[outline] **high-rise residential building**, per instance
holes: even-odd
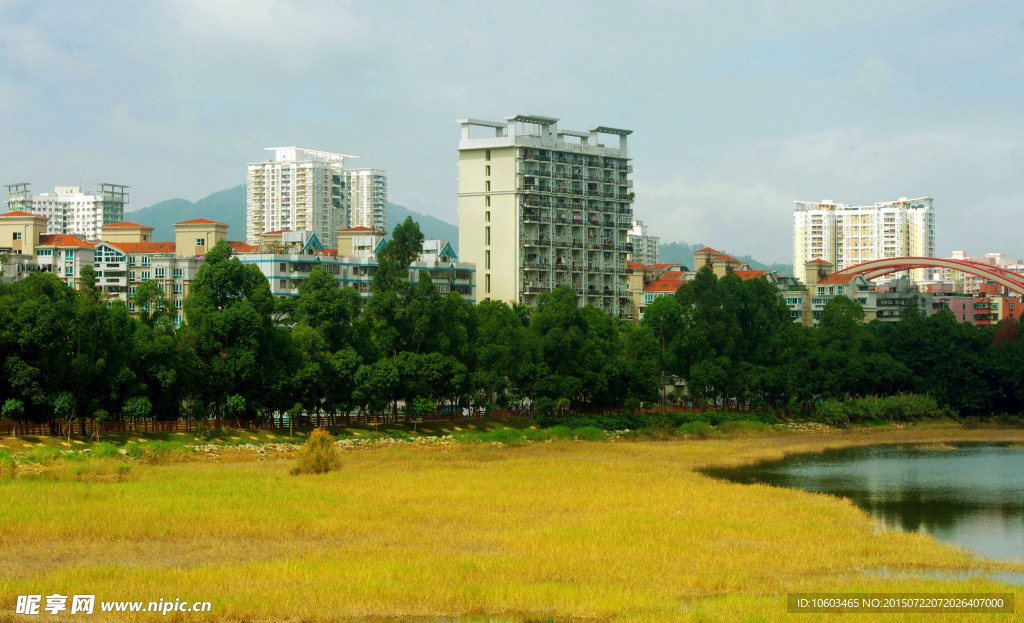
[[[872,206],[853,206],[825,200],[818,202],[795,202],[793,243],[795,276],[802,282],[806,281],[805,264],[818,258],[833,264],[837,271],[863,262],[896,257],[935,257],[934,216],[931,197],[913,199],[902,198],[897,201],[877,203]],[[919,268],[879,278],[885,281],[908,275],[916,281],[929,281],[934,279],[935,268]]]
[[[660,237],[648,235],[648,227],[639,220],[634,220],[632,224],[632,229],[628,235],[627,240],[632,247],[629,260],[649,266],[659,263],[659,258],[660,254],[659,247]]]
[[[274,153],[274,160],[248,164],[247,193],[247,243],[257,245],[262,243],[264,233],[284,230],[313,232],[322,240],[333,240],[336,230],[347,226],[344,161],[355,156],[293,147],[266,148]]]
[[[105,225],[123,220],[125,206],[129,200],[127,186],[101,183],[99,190],[93,193],[85,193],[77,186],[56,187],[54,193],[45,193],[32,196],[27,183],[7,185],[7,206],[9,211],[26,211],[45,216],[48,220],[46,234],[67,234],[94,240],[99,238],[100,229]]]
[[[346,169],[344,178],[346,186],[348,205],[348,227],[367,227],[374,229],[385,230],[387,225],[387,184],[386,171],[379,169]]]
[[[559,129],[557,118],[529,115],[506,116],[504,123],[462,118],[459,148],[459,259],[476,264],[478,297],[534,305],[539,294],[565,284],[575,290],[580,304],[591,304],[613,315],[627,315],[629,308],[626,260],[631,249],[627,238],[632,227],[633,182],[629,178],[632,168],[627,150],[627,137],[632,131],[604,126],[592,127],[586,132]],[[602,136],[611,136],[617,145],[606,146],[599,142]],[[481,129],[490,136],[473,137]]]

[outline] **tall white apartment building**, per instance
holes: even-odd
[[[580,304],[591,304],[613,315],[627,315],[629,308],[626,260],[632,250],[627,238],[632,227],[633,182],[628,178],[632,168],[627,151],[627,137],[632,131],[602,126],[592,127],[586,132],[559,129],[557,118],[529,115],[513,115],[500,122],[462,118],[459,148],[459,259],[476,265],[478,297],[534,305],[539,294],[565,284],[575,291]],[[600,142],[602,136],[610,136],[616,143],[608,147]],[[490,136],[473,137],[480,131]]]
[[[387,220],[387,184],[386,171],[381,169],[346,169],[345,178],[348,203],[348,227],[367,227],[373,229],[386,230]]]
[[[629,260],[649,266],[659,263],[660,251],[659,247],[660,237],[648,235],[648,227],[639,220],[634,220],[632,224],[632,229],[626,238],[628,242],[632,247]]]
[[[793,240],[795,277],[806,283],[805,264],[818,258],[832,263],[837,271],[863,262],[896,257],[933,257],[935,253],[934,230],[934,215],[931,198],[924,197],[913,199],[901,198],[897,201],[876,203],[872,206],[853,206],[825,200],[818,202],[797,201],[794,213],[794,233]],[[922,268],[887,276],[881,280],[893,279],[908,274],[916,281],[930,281],[934,279],[935,268]]]
[[[68,234],[94,241],[99,238],[101,228],[105,225],[122,221],[125,207],[129,200],[127,186],[101,183],[100,190],[93,193],[86,193],[76,186],[55,187],[55,192],[31,195],[28,183],[7,186],[7,206],[9,211],[26,211],[48,217],[46,234]]]
[[[344,161],[355,156],[293,147],[266,148],[274,153],[274,160],[248,164],[247,191],[247,243],[255,245],[261,244],[265,233],[284,230],[313,232],[322,240],[333,240],[337,230],[347,226]]]

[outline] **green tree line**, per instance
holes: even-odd
[[[578,303],[576,293],[565,287],[542,294],[535,309],[488,300],[473,305],[456,294],[440,295],[426,271],[410,284],[407,270],[422,248],[423,236],[411,218],[396,228],[373,276],[372,295],[364,302],[355,288],[340,288],[323,267],[313,268],[293,299],[275,298],[259,268],[234,259],[226,243],[209,252],[184,303],[185,326],[174,328],[171,307],[157,281],[139,285],[132,301],[142,311],[136,319],[121,301],[108,301],[96,286],[92,268],[82,269],[80,290],[69,288],[54,275],[42,272],[0,287],[0,400],[4,420],[97,419],[260,418],[279,413],[396,413],[401,403],[413,412],[472,405],[530,403],[536,405],[617,410],[660,399],[662,371],[684,378],[694,401],[778,407],[834,398],[913,392],[927,394],[961,412],[1020,411],[1024,397],[1024,341],[1012,321],[987,329],[958,324],[948,312],[926,319],[909,310],[897,324],[862,323],[862,309],[846,297],[836,297],[825,309],[818,329],[793,324],[779,290],[767,282],[701,272],[675,294],[652,302],[639,326]]]

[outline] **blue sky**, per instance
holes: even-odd
[[[773,261],[791,261],[792,201],[825,199],[858,204],[916,196],[935,197],[938,255],[957,249],[1022,253],[1020,212],[1024,199],[1024,8],[1021,2],[872,1],[844,2],[374,2],[302,1],[43,2],[0,0],[0,184],[29,181],[37,193],[58,185],[130,184],[134,209],[177,195],[193,200],[245,181],[245,163],[265,158],[263,148],[285,144],[361,155],[360,165],[388,169],[390,200],[455,223],[457,117],[496,119],[519,112],[555,116],[569,130],[601,125],[631,128],[637,215],[666,241],[700,242]]]

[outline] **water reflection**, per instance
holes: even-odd
[[[882,521],[887,527],[932,534],[939,539],[969,548],[986,557],[1024,559],[1024,449],[988,444],[966,444],[948,449],[930,449],[912,446],[875,446],[826,451],[818,454],[796,455],[782,460],[737,468],[706,470],[706,474],[744,483],[755,482],[844,496]]]

